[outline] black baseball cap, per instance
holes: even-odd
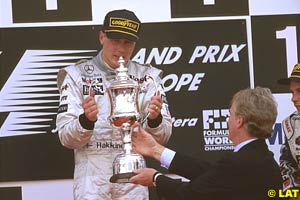
[[[293,81],[300,82],[300,65],[299,63],[295,65],[291,74],[290,76],[291,77],[280,79],[276,82],[283,85],[289,85],[291,81]]]
[[[107,34],[105,35],[109,38],[114,39],[127,39],[135,42],[139,39],[140,35],[140,30],[141,22],[133,12],[125,9],[121,9],[123,10],[114,10],[109,12],[105,17],[103,24],[102,31]]]

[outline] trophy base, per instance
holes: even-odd
[[[130,178],[135,175],[133,172],[134,170],[144,168],[146,167],[146,163],[144,159],[140,154],[132,153],[128,154],[124,153],[117,155],[113,163],[113,175],[110,179],[110,182],[115,183],[128,183]]]
[[[129,179],[136,174],[132,173],[133,172],[127,172],[129,173],[116,174],[111,177],[110,180],[111,183],[129,183]]]

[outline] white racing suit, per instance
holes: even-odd
[[[103,63],[100,52],[97,56],[90,60],[81,61],[74,65],[59,70],[57,82],[60,93],[60,103],[57,118],[57,127],[62,145],[69,148],[74,149],[75,164],[74,177],[74,200],[107,200],[111,199],[115,200],[119,199],[138,200],[149,199],[148,188],[142,186],[129,183],[110,183],[109,180],[112,175],[113,159],[122,152],[122,139],[119,130],[113,128],[108,119],[110,112],[110,103],[108,94],[105,89],[110,85],[108,81],[114,77],[115,71]],[[162,71],[149,65],[142,65],[131,61],[126,64],[130,78],[137,81],[141,88],[138,95],[138,103],[141,114],[144,118],[148,113],[148,107],[151,97],[156,93],[156,88],[153,80],[145,77],[150,76],[155,80],[163,100],[163,106],[161,112],[161,116],[151,122],[146,119],[142,126],[160,143],[164,144],[169,140],[172,128],[171,119],[165,94],[160,83],[161,81]],[[94,89],[95,97],[99,111],[98,118],[95,124],[87,119],[83,113],[82,102],[89,94],[90,89]],[[90,84],[96,82],[98,84]]]
[[[283,191],[286,191],[288,189],[300,189],[300,168],[299,170],[300,162],[300,115],[296,112],[295,112],[283,120],[282,124],[285,135],[285,142],[282,146],[281,148],[280,165],[281,172],[283,180]]]

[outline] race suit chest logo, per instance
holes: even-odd
[[[91,91],[89,90],[92,90],[93,91],[95,95],[104,95],[104,91],[103,80],[101,77],[95,78],[88,77],[84,76],[82,76],[83,91],[83,95],[89,95]]]
[[[149,75],[145,75],[145,76],[140,78],[136,77],[133,75],[129,75],[130,78],[135,81],[138,82],[138,83],[140,87],[140,93],[144,93],[145,92],[149,89],[151,83],[152,85],[153,83],[153,87],[155,87],[156,82],[155,84],[151,77]]]

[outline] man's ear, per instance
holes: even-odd
[[[103,31],[99,31],[98,39],[99,39],[101,45],[103,45],[103,42],[105,35]]]
[[[244,118],[242,116],[238,116],[237,119],[237,126],[238,128],[242,128],[244,124]]]

